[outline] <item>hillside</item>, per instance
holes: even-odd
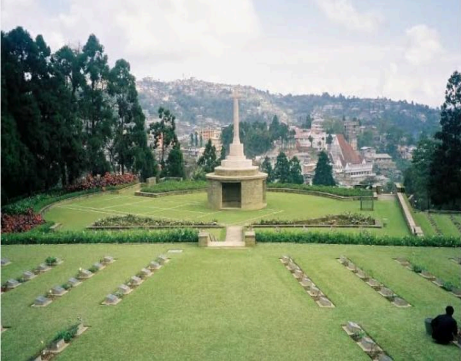
[[[401,101],[394,101],[384,98],[374,99],[338,96],[331,96],[326,93],[322,95],[290,95],[274,94],[248,86],[243,86],[238,89],[242,97],[240,104],[241,121],[270,120],[276,114],[282,121],[290,124],[301,123],[307,114],[318,114],[326,118],[358,117],[364,125],[376,125],[383,121],[389,126],[396,125],[404,131],[416,135],[422,131],[431,132],[438,126],[439,118],[439,110],[423,105]],[[196,125],[203,127],[208,126],[229,124],[232,118],[231,85],[214,83],[197,80],[193,78],[168,82],[157,81],[151,78],[145,78],[137,82],[137,86],[141,105],[149,118],[155,118],[158,107],[163,106],[169,108],[178,117],[178,128],[187,133],[187,129]]]

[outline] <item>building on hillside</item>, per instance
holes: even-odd
[[[353,149],[351,145],[346,140],[342,134],[336,134],[331,145],[330,154],[333,164],[334,175],[338,183],[346,185],[355,185],[366,179],[366,178],[376,176],[373,172],[373,163],[369,162]]]
[[[357,134],[359,127],[359,123],[357,120],[353,119],[354,120],[348,120],[344,121],[344,132],[345,140],[352,146],[353,150],[357,150]]]
[[[203,140],[203,145],[204,145],[210,140],[215,147],[218,153],[219,151],[220,153],[222,145],[221,140],[221,129],[213,128],[205,128],[207,129],[202,129],[199,133],[199,137],[202,136]]]
[[[306,152],[310,149],[314,149],[320,151],[326,149],[326,140],[327,134],[322,131],[314,130],[313,128],[307,129],[295,128],[295,134],[296,148],[298,152]]]

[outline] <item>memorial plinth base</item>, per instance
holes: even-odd
[[[254,166],[250,166],[245,168],[229,168],[220,166],[215,168],[215,172],[207,174],[208,190],[207,188],[209,206],[213,209],[219,210],[224,209],[238,209],[257,210],[266,207],[266,182],[267,174],[260,172],[258,167]]]

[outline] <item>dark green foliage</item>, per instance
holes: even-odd
[[[420,273],[425,270],[425,268],[419,265],[413,265],[412,270],[416,273]]]
[[[451,292],[455,287],[451,282],[447,281],[446,282],[445,281],[441,287],[447,291]]]
[[[240,135],[240,141],[244,146],[246,157],[252,158],[257,155],[262,154],[268,151],[272,148],[272,136],[267,127],[266,123],[257,121],[252,123],[246,122],[241,122],[239,126]],[[229,149],[229,144],[232,143],[233,137],[233,126],[232,124],[223,129],[221,136],[222,145],[226,150]]]
[[[290,165],[288,160],[287,157],[284,152],[280,152],[277,158],[273,174],[273,180],[282,183],[290,183]]]
[[[265,158],[262,164],[261,165],[261,171],[267,173],[268,176],[266,180],[267,183],[272,182],[274,181],[273,176],[274,176],[273,171],[272,165],[268,157],[265,157]]]
[[[226,147],[225,149],[224,144],[221,148],[220,156],[219,161],[221,161],[225,159],[226,157]]]
[[[51,256],[46,258],[45,262],[48,266],[52,266],[56,264],[57,263],[57,259],[58,258],[54,257]]]
[[[159,193],[186,190],[205,189],[207,185],[206,181],[183,181],[179,182],[169,181],[159,183],[155,185],[149,186],[143,186],[141,189],[142,192]]]
[[[305,121],[302,126],[302,127],[306,129],[310,129],[311,128],[313,119],[312,118],[309,113],[306,117]]]
[[[83,232],[62,232],[42,233],[33,231],[25,233],[8,234],[2,236],[2,245],[23,244],[84,244],[107,243],[165,243],[188,242],[198,242],[198,230],[187,229],[179,229],[160,231],[126,231],[112,232],[105,231]]]
[[[180,146],[179,141],[173,145],[173,147],[169,153],[166,161],[165,166],[161,173],[162,177],[178,177],[185,178],[185,169],[183,155]]]
[[[111,159],[113,163],[112,167],[119,170],[123,175],[126,170],[134,170],[141,173],[143,178],[151,177],[155,171],[155,165],[153,161],[153,157],[147,145],[147,135],[144,128],[145,118],[141,108],[138,102],[138,95],[136,89],[135,77],[130,74],[130,64],[121,58],[110,71],[109,78],[108,92],[115,100],[115,104],[113,108],[114,114],[113,141],[109,148]]]
[[[300,163],[297,157],[295,156],[290,160],[289,165],[290,169],[289,176],[289,183],[296,184],[303,184],[304,182],[304,178],[302,174],[302,171]]]
[[[214,171],[214,169],[219,163],[217,159],[216,150],[215,146],[213,145],[212,144],[211,140],[209,139],[205,147],[204,153],[203,154],[199,159],[197,163],[203,170],[206,173],[210,173]]]
[[[345,197],[368,197],[373,195],[373,191],[357,188],[344,188],[329,186],[312,186],[304,184],[298,184],[276,183],[268,184],[268,188],[284,188],[298,190],[308,192],[306,193],[313,192],[331,194],[340,196]]]
[[[34,41],[25,30],[20,27],[2,34],[2,52],[2,171],[9,176],[2,179],[2,204],[17,196],[34,194],[38,191],[47,191],[59,185],[68,186],[85,173],[101,174],[118,169],[139,172],[143,178],[153,174],[155,166],[151,152],[147,148],[147,139],[144,128],[144,117],[138,103],[134,77],[129,72],[129,64],[123,60],[118,60],[114,69],[110,70],[104,48],[95,36],[91,35],[81,49],[72,49],[68,46],[64,46],[53,54],[40,34]],[[124,135],[121,129],[130,124],[128,135]],[[106,154],[112,156],[110,164],[106,158]]]
[[[461,247],[461,239],[458,237],[437,236],[427,237],[419,237],[407,236],[403,237],[377,236],[366,233],[357,234],[347,233],[330,233],[297,231],[282,231],[277,233],[272,231],[258,231],[256,233],[256,242],[263,242],[286,243],[308,243],[331,244],[352,244],[390,246],[405,246],[428,247]]]
[[[455,71],[451,76],[448,81],[445,94],[445,101],[441,109],[441,116],[440,120],[441,130],[434,135],[437,142],[430,168],[430,177],[429,181],[430,187],[431,199],[434,205],[451,209],[461,210],[461,104],[461,73]]]
[[[333,178],[332,173],[332,168],[327,155],[324,151],[320,152],[313,180],[313,184],[316,185],[334,186],[336,184]]]
[[[150,125],[150,131],[154,137],[154,148],[158,148],[159,145],[161,145],[160,159],[160,163],[163,168],[164,165],[166,152],[170,146],[173,146],[178,143],[177,137],[175,132],[176,128],[175,121],[175,116],[167,109],[160,107],[158,110],[158,116],[160,120],[159,122],[156,122]]]
[[[405,172],[405,178],[404,180],[405,190],[407,194],[413,194],[411,201],[416,208],[423,210],[430,208],[429,185],[429,172],[436,148],[436,144],[434,140],[429,138],[422,138],[418,143],[417,147],[413,152],[413,156],[411,165]]]

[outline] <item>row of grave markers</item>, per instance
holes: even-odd
[[[112,294],[107,295],[105,299],[101,304],[109,306],[115,305],[122,301],[123,297],[129,294],[136,288],[140,285],[149,277],[156,271],[158,270],[169,261],[168,257],[164,255],[159,255],[155,261],[151,261],[147,267],[148,268],[142,268],[140,272],[136,276],[132,276],[128,282],[119,286],[117,291]]]
[[[384,352],[382,348],[369,336],[361,326],[354,322],[349,321],[347,324],[342,327],[343,329],[356,343],[372,360],[381,361],[392,361],[392,358]]]
[[[73,277],[69,279],[65,285],[65,287],[61,286],[55,286],[50,289],[46,295],[37,297],[31,307],[45,307],[49,305],[56,298],[61,297],[67,293],[72,289],[80,285],[82,281],[90,278],[97,272],[103,269],[108,265],[115,262],[114,258],[110,256],[105,256],[101,261],[94,264],[91,268],[94,272],[84,269],[80,268],[76,278]]]
[[[338,260],[341,264],[351,271],[359,278],[376,291],[382,296],[392,303],[395,307],[412,307],[409,303],[401,297],[394,293],[390,288],[386,287],[381,283],[375,279],[371,277],[358,267],[345,256],[341,256]]]
[[[306,274],[294,261],[290,256],[284,255],[280,260],[291,273],[294,277],[306,291],[311,298],[316,302],[318,306],[328,308],[335,308],[334,304],[325,295]]]
[[[79,336],[89,328],[85,326],[81,322],[76,325],[72,327],[67,330],[70,334],[70,339],[65,340],[64,338],[60,337],[55,339],[37,355],[32,358],[33,361],[48,361],[53,359],[56,355],[60,353],[72,342],[74,338]],[[73,327],[74,329],[72,334],[71,332]]]
[[[64,262],[58,258],[53,258],[54,262],[46,263],[42,263],[34,269],[26,271],[22,274],[22,276],[17,279],[12,278],[7,281],[2,287],[2,292],[10,291],[18,287],[22,284],[31,280],[35,278],[39,275],[44,273],[50,270],[54,267]]]
[[[450,293],[456,297],[461,298],[461,289],[457,288],[453,288],[449,290],[445,288],[445,282],[441,278],[437,278],[436,276],[429,272],[425,270],[421,270],[421,272],[415,272],[418,274],[422,277]],[[414,266],[405,258],[403,258],[399,257],[394,260],[404,267],[411,271],[415,271]],[[454,260],[457,261],[457,259]]]

